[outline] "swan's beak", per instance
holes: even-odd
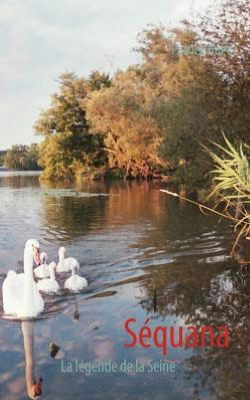
[[[35,398],[41,396],[42,392],[42,381],[43,381],[41,377],[38,382],[39,383],[34,384],[33,389],[34,387],[34,396]]]
[[[40,251],[39,248],[35,247],[33,251],[33,255],[34,261],[36,264],[37,265],[39,266],[41,263],[40,255]]]

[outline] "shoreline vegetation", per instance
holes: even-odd
[[[249,131],[250,127],[249,98],[250,31],[249,24],[250,7],[248,0],[221,0],[206,10],[205,15],[196,18],[196,23],[184,20],[176,27],[171,29],[161,25],[149,25],[139,34],[135,50],[141,59],[137,64],[128,66],[126,70],[119,70],[112,74],[94,70],[88,77],[79,77],[67,71],[58,78],[59,90],[51,96],[51,104],[46,110],[42,111],[34,126],[35,134],[41,137],[41,143],[29,146],[14,145],[4,156],[0,152],[0,158],[6,167],[20,169],[42,169],[41,180],[126,179],[161,179],[166,182],[200,190],[209,189],[213,183],[210,172],[213,167],[208,151],[204,151],[204,146],[209,146],[209,140],[223,146],[224,140],[222,130],[237,149],[239,142],[245,142],[247,158],[249,154]],[[218,157],[223,149],[218,148]]]
[[[39,155],[39,148],[38,144],[34,143],[29,146],[23,145],[13,145],[9,150],[0,152],[0,170],[4,169],[7,171],[13,170],[22,171],[33,171],[42,170],[38,163]]]
[[[250,164],[249,159],[246,155],[246,151],[249,147],[240,142],[239,151],[231,144],[224,134],[223,135],[225,142],[225,147],[215,143],[212,144],[221,151],[222,155],[220,155],[205,146],[205,149],[214,162],[214,170],[211,172],[213,184],[213,188],[211,192],[207,197],[206,202],[213,199],[213,208],[207,206],[177,193],[172,192],[168,190],[160,189],[160,191],[183,200],[199,207],[200,211],[203,213],[207,212],[216,214],[221,217],[229,220],[233,223],[236,236],[232,247],[231,254],[240,265],[250,265],[249,256],[246,258],[242,257],[241,252],[244,245],[244,239],[250,240],[250,214],[249,210],[250,196]]]

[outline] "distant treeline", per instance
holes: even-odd
[[[97,71],[92,72],[88,78],[78,77],[71,73],[65,73],[59,77],[59,92],[52,95],[50,108],[42,112],[35,126],[36,134],[43,137],[39,150],[39,163],[44,168],[43,177],[48,178],[71,178],[89,176],[94,170],[96,176],[118,176],[126,178],[150,178],[168,175],[179,182],[198,185],[207,180],[211,165],[207,154],[202,150],[201,143],[207,144],[208,139],[218,142],[223,142],[221,131],[224,131],[231,142],[236,143],[242,140],[249,145],[250,119],[249,107],[250,79],[250,6],[249,0],[230,1],[226,0],[214,4],[196,24],[186,21],[176,28],[170,30],[163,26],[148,26],[138,37],[138,43],[135,50],[141,57],[141,62],[126,69],[117,71],[112,77],[108,74]]]
[[[0,150],[0,166],[1,168],[4,164],[4,160],[6,153],[6,151]]]
[[[31,144],[30,146],[22,145],[14,145],[8,150],[3,154],[3,163],[5,167],[9,169],[20,170],[38,170],[42,168],[38,164],[38,158],[39,148],[37,144]]]

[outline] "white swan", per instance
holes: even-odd
[[[38,241],[34,239],[31,239],[26,242],[24,252],[24,273],[18,274],[12,270],[9,271],[3,283],[2,289],[3,299],[3,307],[5,314],[9,314],[21,318],[30,318],[35,317],[43,311],[44,307],[44,303],[33,277],[33,258],[37,265],[40,263],[39,249],[39,245]]]
[[[37,287],[39,291],[42,291],[46,293],[55,293],[59,291],[60,289],[60,288],[57,281],[56,282],[55,275],[56,264],[55,262],[51,262],[49,265],[49,268],[50,278],[39,280],[41,281],[37,282]]]
[[[66,280],[64,284],[64,288],[70,290],[74,292],[77,292],[88,286],[88,284],[87,280],[83,277],[80,276],[75,273],[75,268],[77,267],[73,267],[71,268],[72,272],[72,276],[67,279]]]
[[[47,263],[48,258],[47,253],[43,252],[44,253],[41,253],[40,257],[42,264],[37,267],[34,269],[34,273],[36,278],[42,279],[50,277],[49,265]]]
[[[60,247],[58,251],[59,259],[59,261],[56,268],[57,272],[65,272],[69,271],[73,268],[79,268],[80,267],[78,261],[73,257],[69,257],[65,258],[65,251],[66,253],[65,247]]]

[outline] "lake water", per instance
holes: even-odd
[[[67,250],[67,254],[77,257],[80,263],[80,274],[88,279],[89,287],[78,294],[73,295],[62,290],[57,296],[45,296],[45,312],[39,319],[29,322],[12,321],[0,318],[0,400],[19,400],[28,398],[25,380],[25,357],[31,361],[30,366],[36,377],[43,377],[43,398],[57,400],[71,399],[134,400],[192,399],[247,400],[250,394],[249,363],[250,359],[249,320],[250,269],[240,267],[229,256],[234,236],[230,224],[213,216],[205,216],[195,207],[158,191],[165,184],[158,182],[85,183],[80,186],[40,184],[38,176],[30,174],[13,174],[1,172],[0,177],[0,286],[9,268],[22,272],[22,256],[25,241],[30,238],[38,239],[42,249],[48,253],[50,260],[56,260],[58,248],[63,245]],[[213,347],[199,348],[173,347],[169,345],[167,355],[162,354],[162,349],[151,343],[150,349],[138,345],[132,348],[125,348],[124,343],[132,341],[123,325],[128,318],[136,318],[133,330],[138,332],[147,318],[152,331],[158,326],[210,326],[216,330],[218,326],[227,326],[230,332],[230,344],[228,349]],[[99,365],[112,362],[117,364],[117,372],[87,372],[87,363]],[[156,368],[164,361],[175,366],[174,371],[149,371],[149,364],[155,362]],[[61,287],[69,274],[56,276]],[[145,372],[136,370],[136,361],[145,366]],[[132,362],[131,370],[120,365]],[[24,353],[24,341],[28,344]],[[50,346],[55,343],[60,349]]]

